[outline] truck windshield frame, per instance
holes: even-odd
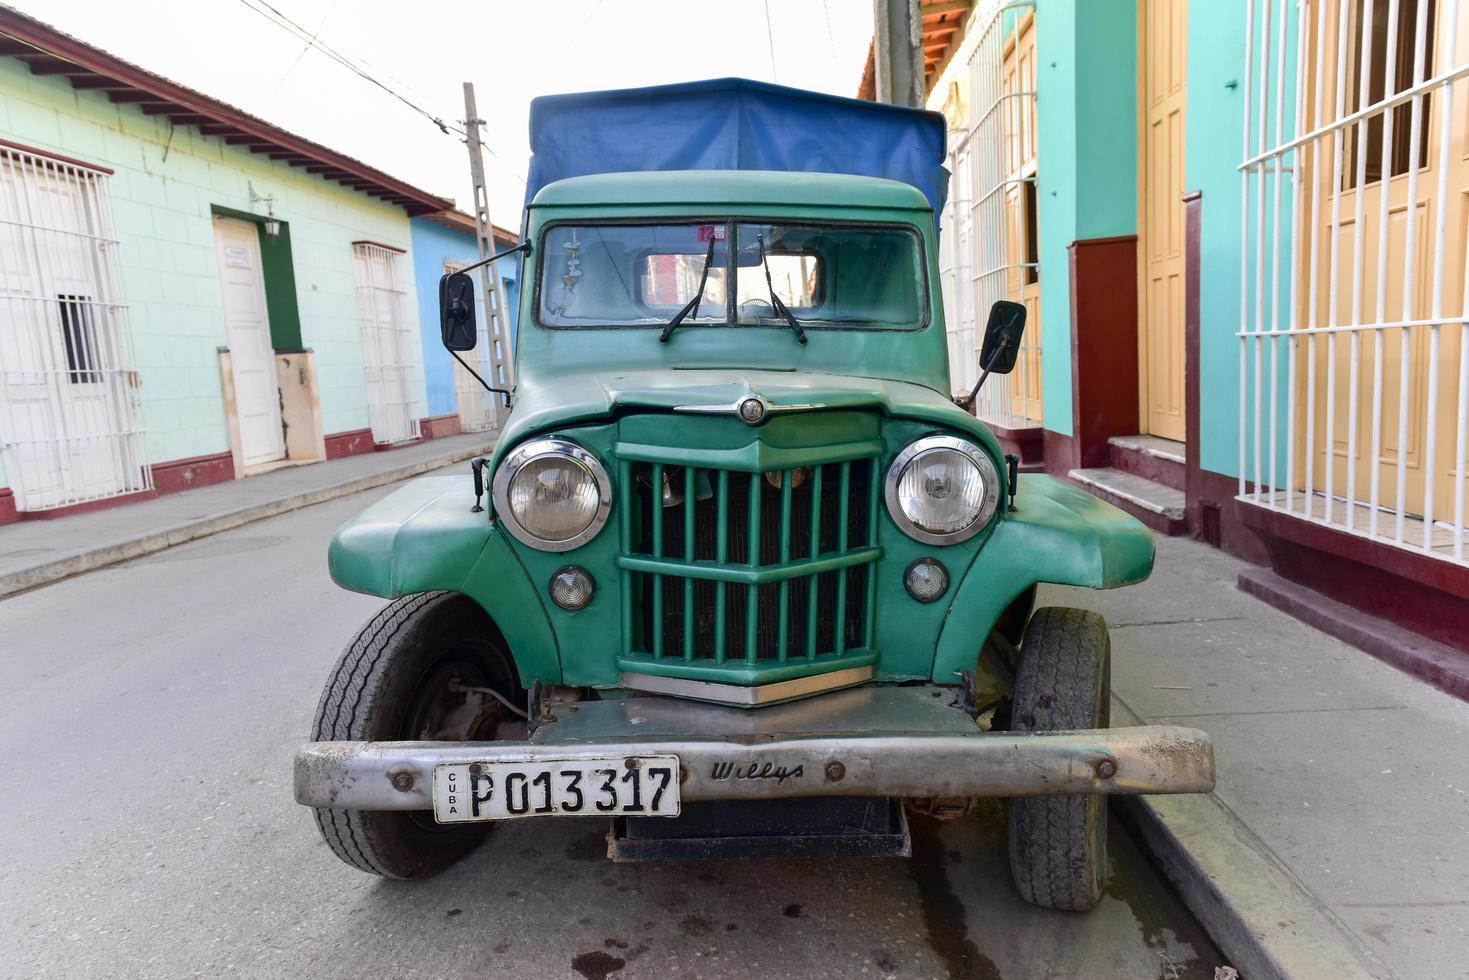
[[[871,232],[873,242],[895,243],[899,235],[908,240],[899,258],[912,261],[912,287],[902,320],[884,320],[851,315],[861,310],[856,306],[840,311],[845,316],[820,315],[832,291],[825,277],[828,263],[819,255],[793,250],[778,243],[765,245],[770,257],[808,254],[819,277],[809,289],[808,304],[782,298],[807,331],[921,332],[933,323],[924,233],[916,224],[899,221],[861,221],[723,214],[705,216],[582,220],[571,218],[549,222],[539,231],[531,315],[533,325],[546,330],[662,330],[693,294],[660,303],[646,299],[637,264],[649,257],[672,255],[702,260],[715,234],[714,260],[702,303],[680,323],[679,333],[706,328],[762,329],[790,333],[789,322],[776,311],[754,308],[752,298],[769,307],[768,292],[755,235],[777,229],[792,233],[848,235],[852,232]],[[579,322],[556,322],[573,301],[587,262],[582,256],[607,242],[598,232],[616,228],[691,230],[686,247],[668,251],[650,247],[635,249],[630,263],[611,266],[627,299],[624,308],[630,316],[621,320],[589,318]],[[581,252],[569,270],[552,247],[554,234],[572,228]],[[696,283],[703,266],[695,263],[689,272]],[[547,282],[548,262],[561,261],[561,268],[550,268],[551,282]],[[564,304],[559,312],[552,307],[557,303]],[[749,262],[741,257],[749,250]]]

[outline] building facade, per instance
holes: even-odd
[[[1469,444],[1469,346],[1464,343],[1469,195],[1469,13],[1461,0],[1050,0],[957,4],[923,1],[928,104],[949,118],[951,187],[943,219],[945,310],[956,394],[972,385],[985,313],[995,298],[1022,301],[1032,314],[1017,372],[989,387],[975,407],[1026,465],[1069,478],[1168,533],[1190,533],[1258,563],[1240,585],[1339,631],[1343,609],[1383,619],[1469,652],[1469,557],[1465,553]]]
[[[360,163],[125,62],[10,9],[0,9],[0,520],[45,517],[415,440],[427,410],[410,216],[444,210],[449,203]]]

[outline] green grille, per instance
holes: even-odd
[[[775,679],[872,662],[876,562],[882,553],[876,543],[879,473],[877,456],[828,460],[805,466],[755,472],[688,465],[685,450],[671,450],[662,458],[642,446],[637,460],[620,460],[620,566],[623,583],[622,668],[666,674],[746,681]]]

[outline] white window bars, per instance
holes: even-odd
[[[374,442],[380,444],[402,443],[421,436],[416,409],[418,364],[414,354],[417,344],[406,315],[406,288],[404,284],[402,252],[372,243],[354,242],[357,274],[357,289],[370,424]]]
[[[1013,374],[990,378],[974,410],[990,423],[1010,429],[1037,427],[1042,423],[1038,242],[1034,2],[992,2],[974,14],[956,59],[960,65],[942,98],[950,127],[949,194],[944,212],[940,255],[953,393],[968,393],[980,374],[979,353],[990,305],[1001,298],[1021,302],[1028,308],[1028,324]]]
[[[0,144],[0,455],[19,510],[53,509],[150,489],[151,481],[139,420],[138,379],[133,369],[127,314],[119,278],[117,247],[107,172]]]
[[[1466,24],[1456,0],[1250,0],[1247,15],[1243,195],[1239,497],[1255,505],[1460,564],[1465,562],[1465,466],[1469,419],[1469,344],[1465,343],[1466,195],[1469,167],[1463,80],[1469,72]]]

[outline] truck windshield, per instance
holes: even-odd
[[[696,296],[707,257],[712,258],[701,302],[683,321],[683,326],[790,327],[772,306],[771,290],[806,329],[916,329],[928,323],[928,306],[918,233],[908,226],[715,221],[668,224],[566,224],[551,226],[543,236],[537,309],[539,323],[551,328],[662,327]]]

